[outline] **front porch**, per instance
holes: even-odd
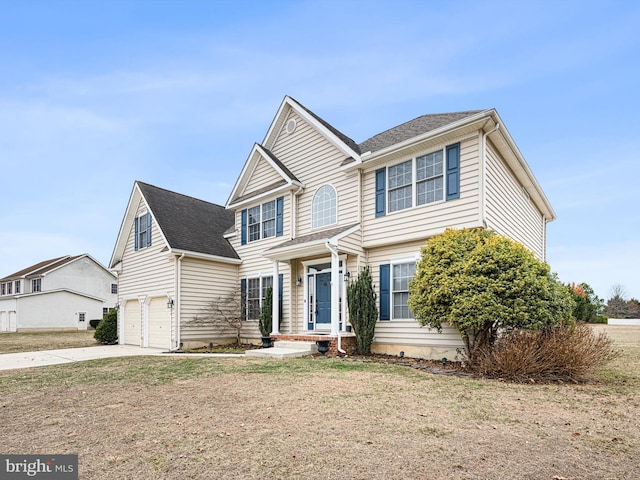
[[[321,340],[329,340],[329,350],[326,355],[334,356],[342,353],[338,349],[338,341],[339,339],[337,335],[319,334],[310,332],[309,334],[272,334],[271,336],[275,342],[274,346],[277,348],[286,343],[288,345],[297,342],[303,342],[315,345],[316,341]],[[357,346],[355,334],[351,332],[345,332],[340,335],[340,348],[348,355],[353,355],[352,348],[357,352]]]

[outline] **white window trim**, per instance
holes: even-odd
[[[331,183],[327,183],[318,187],[315,191],[312,198],[311,203],[311,230],[319,230],[328,226],[333,225],[337,225],[338,223],[339,202],[337,190]],[[335,210],[335,221],[332,223],[327,223],[320,226],[314,226],[314,222],[315,218],[314,213],[314,205],[316,196],[321,189],[328,186],[332,188],[335,195],[335,201],[336,205]]]
[[[277,237],[277,199],[273,199],[247,208],[247,221],[246,230],[247,228],[246,237],[247,243],[255,242],[263,239]],[[265,205],[270,203],[274,203],[274,217],[269,219],[268,221],[274,221],[274,234],[266,237],[264,235],[264,224],[265,222],[263,209]],[[249,211],[255,208],[259,208],[260,219],[258,223],[254,224],[249,223]],[[251,240],[250,227],[254,225],[259,225],[259,237]]]
[[[446,201],[447,195],[446,168],[446,145],[440,148],[432,149],[427,152],[419,154],[387,166],[385,170],[385,200],[387,207],[386,215],[393,215],[401,212],[405,212],[414,209],[428,206],[437,205]],[[425,203],[418,205],[417,202],[418,197],[417,192],[417,184],[425,181],[428,179],[417,180],[417,158],[431,154],[438,151],[442,151],[443,155],[443,195],[441,200],[437,200],[433,202]],[[412,182],[411,183],[411,207],[391,211],[389,207],[391,203],[389,195],[390,191],[389,184],[389,169],[407,162],[411,161]]]
[[[246,295],[245,303],[244,307],[246,312],[246,321],[250,321],[255,322],[259,321],[259,318],[250,318],[249,313],[249,281],[259,279],[260,298],[259,299],[259,309],[261,310],[263,305],[263,301],[262,292],[264,287],[263,284],[263,278],[274,278],[273,272],[265,273],[259,272],[261,273],[246,276]],[[275,281],[274,283],[272,279],[272,287],[275,286]]]
[[[416,254],[394,257],[389,260],[390,270],[389,286],[390,304],[390,311],[389,313],[390,321],[412,321],[416,318],[396,318],[394,315],[394,288],[393,290],[394,275],[393,273],[395,265],[400,265],[404,264],[417,263],[420,258],[420,253],[414,253]],[[417,264],[416,267],[417,270]]]

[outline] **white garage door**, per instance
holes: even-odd
[[[140,305],[138,300],[130,300],[125,303],[124,314],[124,344],[141,346],[141,335],[142,331],[141,312]]]
[[[149,304],[148,317],[149,321],[148,336],[148,347],[169,349],[171,340],[171,324],[170,309],[167,308],[167,297],[158,297],[151,300]]]

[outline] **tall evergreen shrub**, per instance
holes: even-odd
[[[371,354],[371,345],[374,337],[376,324],[378,317],[378,311],[376,303],[377,296],[374,290],[369,267],[367,266],[361,271],[356,280],[349,284],[347,288],[347,296],[349,312],[349,319],[356,337],[357,344],[360,354],[367,355]]]
[[[111,309],[108,313],[104,314],[103,318],[98,325],[94,333],[94,337],[97,342],[104,344],[114,344],[118,342],[117,325],[117,312],[115,309]]]

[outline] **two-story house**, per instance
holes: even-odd
[[[237,256],[235,287],[243,305],[245,318],[243,337],[257,338],[257,318],[268,287],[273,286],[273,334],[301,335],[324,334],[334,338],[348,335],[346,285],[366,265],[371,266],[379,301],[380,316],[372,350],[432,358],[452,357],[462,341],[452,327],[440,333],[419,327],[408,307],[408,283],[414,273],[421,247],[429,237],[450,228],[484,227],[522,242],[541,259],[545,259],[546,225],[556,215],[497,112],[492,109],[422,116],[357,143],[290,97],[285,97],[262,142],[253,146],[225,206],[233,215],[233,226],[223,234]],[[176,333],[174,347],[180,338],[180,330],[175,324]]]
[[[0,332],[28,331],[29,330],[86,329],[90,319],[101,319],[104,313],[117,304],[117,277],[88,254],[74,256],[64,256],[40,262],[0,279]]]

